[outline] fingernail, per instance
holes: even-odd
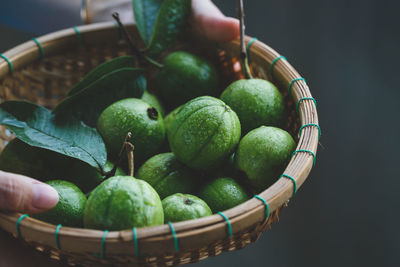
[[[57,191],[52,187],[46,184],[39,183],[41,184],[34,184],[33,187],[34,196],[33,197],[33,202],[32,204],[35,208],[40,209],[48,209],[52,208],[58,203],[59,197]]]

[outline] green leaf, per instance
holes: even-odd
[[[99,79],[103,76],[117,69],[125,67],[135,67],[135,57],[131,56],[123,56],[114,58],[103,63],[98,66],[85,75],[85,77],[69,91],[67,95],[70,96],[82,90],[89,85]]]
[[[169,48],[175,43],[177,38],[181,33],[187,24],[187,20],[191,11],[191,0],[164,0],[160,8],[155,24],[154,28],[147,51],[151,55],[157,55]]]
[[[135,21],[142,39],[147,46],[151,37],[158,13],[163,0],[132,0],[133,9]]]
[[[126,98],[140,98],[146,86],[146,81],[142,75],[143,71],[142,69],[132,68],[120,68],[122,69],[115,70],[97,80],[75,94],[66,98],[56,106],[53,112],[59,117],[70,117],[72,116],[82,121],[92,127],[96,127],[98,118],[104,109],[116,101]]]
[[[99,168],[103,167],[106,163],[107,155],[105,145],[99,133],[94,129],[75,119],[71,118],[68,120],[58,121],[50,111],[43,107],[29,102],[19,101],[8,101],[0,104],[0,124],[7,126],[18,138],[29,145],[54,151],[83,161],[94,167]]]

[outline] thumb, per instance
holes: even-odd
[[[193,15],[193,19],[194,29],[198,35],[205,38],[210,41],[222,42],[226,42],[231,41],[239,37],[240,32],[239,27],[239,22],[236,18],[227,17],[213,4],[211,0],[193,0],[192,3]]]
[[[0,171],[0,210],[14,211],[31,214],[43,212],[52,208],[56,205],[59,199],[57,191],[49,185],[43,183],[25,176]]]

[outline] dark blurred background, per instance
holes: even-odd
[[[255,243],[242,250],[228,253],[200,262],[194,266],[336,266],[400,266],[398,254],[400,250],[399,218],[399,190],[400,186],[398,161],[400,148],[398,139],[399,123],[397,102],[400,97],[399,83],[400,35],[399,18],[400,2],[380,0],[309,0],[259,1],[249,0],[245,2],[246,18],[246,33],[266,43],[285,56],[307,81],[314,96],[317,100],[322,136],[317,163],[305,184],[281,214],[280,222],[276,224]],[[1,2],[1,9],[9,12],[0,14],[0,48],[1,52],[40,34],[60,28],[80,24],[79,14],[65,14],[58,24],[51,21],[55,13],[44,16],[48,22],[47,26],[35,31],[35,25],[18,21],[19,11],[25,19],[31,15],[22,6],[9,10],[11,1]],[[21,266],[19,244],[8,236],[0,233],[0,266]],[[224,13],[236,17],[236,1],[214,0]],[[23,252],[33,259],[27,266],[39,266],[50,265],[49,260]]]

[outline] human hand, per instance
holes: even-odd
[[[59,199],[57,191],[48,185],[28,177],[16,174],[0,171],[0,210],[14,211],[31,214],[43,212],[55,206]]]
[[[192,4],[193,16],[192,15],[194,29],[198,35],[205,38],[210,41],[223,42],[227,42],[235,39],[239,37],[240,32],[239,27],[239,20],[234,18],[224,16],[220,10],[213,4],[211,0],[192,0]]]
[[[215,6],[211,0],[192,0],[192,10],[191,23],[195,35],[210,41],[219,42],[227,42],[238,38],[240,33],[239,28],[239,22],[237,19],[224,16],[222,12]],[[104,21],[107,20],[111,20],[110,14],[117,11],[120,15],[122,21],[132,21],[133,17],[132,13],[131,0],[122,0],[116,1],[104,0],[98,1],[86,1],[87,5],[85,8],[85,12],[82,12],[83,16],[83,20],[87,23]]]

